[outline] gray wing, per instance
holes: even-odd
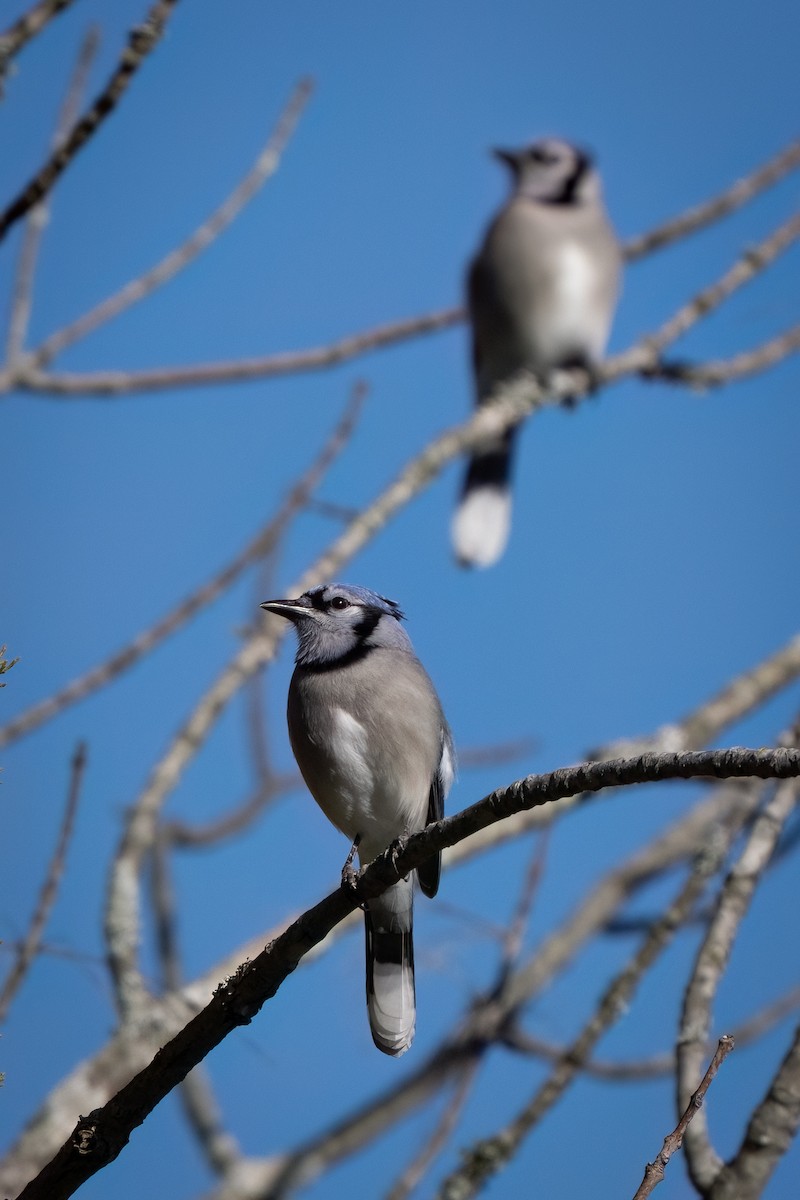
[[[453,778],[455,757],[452,736],[448,727],[445,723],[442,728],[442,749],[439,764],[432,780],[429,795],[427,818],[427,824],[443,819],[444,814],[444,802]],[[433,898],[438,890],[441,872],[441,853],[437,853],[419,867],[417,873],[421,889],[426,896]]]

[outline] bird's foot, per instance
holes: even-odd
[[[356,887],[356,882],[357,872],[353,865],[353,861],[361,840],[360,834],[355,838],[341,872],[341,884],[343,888],[353,891]]]

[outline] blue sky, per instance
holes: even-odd
[[[38,271],[31,345],[151,265],[193,230],[245,172],[299,75],[313,75],[317,89],[277,175],[209,253],[172,283],[62,356],[62,369],[141,368],[299,349],[460,301],[464,266],[507,182],[486,150],[552,131],[593,147],[602,170],[609,212],[624,238],[727,186],[797,135],[796,7],[694,4],[461,2],[325,5],[185,0],[123,103],[59,184]],[[608,738],[649,731],[688,710],[795,634],[800,597],[797,544],[800,367],[791,359],[767,374],[705,396],[629,379],[572,412],[547,412],[524,430],[517,474],[515,528],[506,558],[492,571],[464,576],[451,561],[446,533],[459,471],[453,466],[341,574],[400,600],[416,647],[434,679],[461,747],[532,735],[537,749],[516,763],[462,772],[449,802],[454,811],[520,774],[568,764]],[[1,638],[20,659],[0,696],[3,720],[107,656],[225,562],[261,525],[323,441],[358,377],[371,391],[357,434],[322,486],[323,499],[364,506],[428,439],[466,414],[471,399],[466,335],[461,327],[322,372],[236,386],[71,403],[20,395],[2,400]],[[376,1054],[365,1031],[361,938],[349,937],[320,964],[297,973],[249,1029],[229,1040],[209,1061],[228,1120],[251,1154],[282,1150],[365,1099],[420,1061],[474,992],[491,978],[497,947],[477,932],[477,917],[507,920],[531,850],[526,843],[452,874],[437,904],[418,903],[418,1037],[401,1065]],[[120,821],[172,734],[233,653],[260,597],[252,576],[117,683],[3,753],[0,936],[10,941],[23,929],[55,836],[74,741],[88,739],[90,762],[69,871],[47,936],[80,955],[100,956],[102,895]],[[243,839],[180,860],[181,932],[188,975],[334,887],[346,847],[299,789]],[[48,957],[37,963],[0,1042],[5,1130],[12,1132],[48,1086],[104,1041],[113,1019],[100,966]],[[565,1140],[605,1159],[597,1199],[631,1193],[673,1118],[668,1085],[640,1085],[622,1122],[608,1119],[608,1093],[586,1081],[554,1112],[496,1192],[510,1196],[533,1169],[545,1195],[576,1195],[587,1156],[562,1154]],[[40,164],[79,40],[94,20],[104,36],[90,89],[99,89],[142,2],[81,0],[21,55],[0,113],[1,192],[7,197]],[[610,347],[622,350],[793,212],[800,192],[795,175],[721,225],[629,268]],[[554,834],[529,944],[581,898],[592,879],[684,808],[696,792],[665,787],[586,808]],[[127,1200],[152,1183],[179,1200],[210,1185],[172,1097],[140,1130],[118,1162],[81,1193]],[[797,907],[790,864],[776,870],[746,925],[716,1015],[720,1031],[795,982],[794,964],[774,946],[775,914]],[[679,344],[680,354],[705,360],[755,345],[797,321],[799,296],[796,248]],[[243,797],[251,783],[243,703],[237,698],[169,801],[170,814],[204,820]],[[736,1146],[742,1119],[787,1047],[786,1024],[756,1049],[734,1055],[713,1093],[712,1126],[723,1154]],[[690,959],[689,941],[673,951],[602,1052],[626,1055],[659,1051],[674,1031],[675,977]],[[534,1026],[557,1041],[572,1034],[628,943],[599,949],[536,1004]],[[429,1122],[425,1115],[309,1189],[309,1196],[381,1195]],[[540,1068],[498,1057],[468,1109],[454,1148],[492,1129],[528,1095]],[[326,517],[298,520],[280,555],[274,589],[281,594],[339,529]],[[796,714],[796,686],[725,737],[728,743],[767,744]],[[288,641],[269,679],[270,736],[279,766],[291,766],[282,709],[292,661]],[[0,248],[3,321],[20,231]],[[797,1150],[771,1182],[769,1200],[790,1198]],[[677,1159],[662,1189],[665,1200],[689,1194]]]

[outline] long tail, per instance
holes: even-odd
[[[452,539],[457,560],[464,566],[488,567],[501,557],[509,537],[511,521],[511,503],[510,476],[515,431],[509,431],[500,442],[474,454],[468,465],[460,499],[452,524]]]
[[[414,1035],[416,1014],[413,945],[413,886],[411,878],[401,881],[375,900],[370,901],[365,913],[367,1007],[373,1040],[380,1051],[398,1057],[410,1047]]]

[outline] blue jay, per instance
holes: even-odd
[[[545,386],[552,370],[579,365],[591,370],[603,356],[618,296],[622,255],[602,202],[600,179],[588,155],[565,141],[549,138],[517,151],[498,150],[493,153],[512,170],[513,193],[491,223],[468,275],[468,311],[471,324],[477,405],[484,403],[498,386],[522,369],[532,371]],[[452,528],[454,551],[462,565],[489,567],[502,555],[510,530],[511,502],[509,479],[515,429],[472,454]]]
[[[403,615],[397,604],[364,587],[335,584],[314,587],[296,599],[266,601],[260,606],[293,622],[299,642],[288,698],[288,729],[293,752],[307,786],[328,819],[354,843],[348,865],[356,848],[362,865],[371,861],[401,834],[412,833],[443,816],[444,801],[453,779],[455,757],[451,734],[436,693],[401,623]],[[409,1048],[415,1031],[415,993],[412,931],[413,913],[413,881],[407,877],[365,908],[367,1006],[373,1040],[381,1051],[397,1057]],[[421,890],[431,898],[437,893],[441,859],[437,854],[417,870]]]

